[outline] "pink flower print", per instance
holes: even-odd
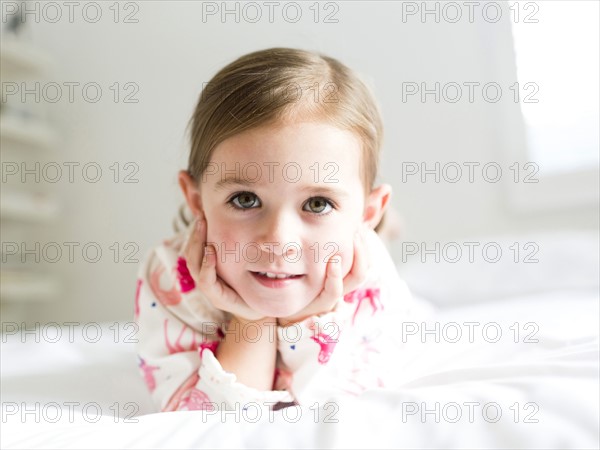
[[[165,343],[170,354],[172,354],[187,351],[192,351],[197,349],[199,345],[196,339],[196,333],[190,328],[183,324],[176,342],[175,340],[175,345],[171,344],[168,334],[168,319],[164,319],[164,333]],[[190,343],[186,346],[181,344],[181,340],[183,336],[188,328],[192,333],[192,339]]]
[[[372,316],[377,311],[383,309],[383,305],[380,298],[380,288],[364,288],[362,289],[357,289],[349,293],[344,296],[344,301],[348,303],[357,303],[352,319],[352,324],[354,325],[356,317],[361,306],[363,301],[368,298],[372,311]]]
[[[186,293],[195,288],[195,282],[191,276],[185,260],[183,257],[178,257],[177,262],[177,267],[176,269],[180,285],[181,292]]]
[[[140,358],[140,362],[139,366],[142,371],[144,375],[144,379],[150,392],[153,392],[156,387],[156,382],[153,373],[154,371],[160,368],[156,366],[151,366],[146,363],[144,359]]]
[[[362,351],[361,358],[364,363],[367,364],[369,363],[369,358],[371,353],[378,353],[379,355],[380,351],[377,348],[372,345],[368,343],[367,344],[362,346]]]
[[[215,354],[218,347],[221,341],[215,340],[212,341],[204,341],[200,343],[198,348],[200,357],[202,357],[202,354],[205,349],[210,349],[213,354]]]
[[[370,372],[367,367],[364,366],[359,368],[355,366],[348,375],[347,379],[348,383],[342,390],[353,395],[359,395],[368,389],[380,388],[385,387],[383,380],[378,376]]]
[[[192,373],[188,378],[175,392],[167,404],[162,410],[163,412],[172,411],[176,410],[181,398],[183,394],[196,385],[199,380],[199,377],[197,373]]]
[[[366,390],[367,386],[361,383],[361,376],[363,373],[362,369],[354,368],[349,375],[348,381],[350,385],[343,390],[350,394],[357,396]]]
[[[163,305],[168,306],[173,306],[179,304],[181,301],[181,294],[175,286],[168,290],[163,290],[161,287],[161,277],[165,269],[161,266],[151,273],[150,280],[150,286],[152,290],[155,295]]]
[[[139,318],[140,310],[139,304],[139,300],[142,282],[142,279],[137,279],[137,284],[135,296],[135,303],[134,318],[137,319]]]
[[[337,339],[333,339],[330,335],[321,332],[315,336],[312,336],[311,339],[319,344],[320,350],[318,357],[319,364],[325,364],[328,362],[337,342]]]
[[[182,397],[177,408],[179,410],[186,410],[190,411],[195,410],[205,410],[210,411],[214,410],[214,405],[206,393],[196,388],[192,388]]]

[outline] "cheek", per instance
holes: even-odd
[[[354,252],[354,248],[352,239],[345,241],[341,246],[340,244],[340,249],[339,253],[342,258],[342,275],[346,276],[350,270],[353,263]]]
[[[208,222],[207,235],[207,243],[211,243],[216,249],[217,253],[217,261],[216,268],[219,276],[226,277],[227,272],[231,272],[231,268],[242,262],[240,251],[241,246],[240,242],[242,238],[240,231],[224,223],[215,222]]]
[[[239,230],[224,218],[217,214],[211,214],[206,211],[207,231],[207,242],[211,242],[216,246],[218,252],[221,248],[234,249],[236,241],[239,241],[241,236],[240,232],[244,230]]]

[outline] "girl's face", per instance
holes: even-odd
[[[324,285],[326,264],[330,256],[337,253],[342,259],[342,275],[349,273],[353,259],[353,236],[362,223],[365,200],[360,168],[361,152],[359,139],[352,133],[321,122],[299,122],[255,128],[228,138],[215,148],[211,161],[201,181],[201,201],[207,223],[207,241],[213,243],[217,251],[217,274],[242,297],[251,308],[270,317],[285,317],[299,312],[318,296]],[[286,275],[283,279],[269,278],[264,272]]]

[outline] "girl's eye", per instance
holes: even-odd
[[[318,214],[325,214],[329,213],[332,209],[332,203],[326,199],[322,197],[314,197],[310,199],[305,204],[309,211]]]
[[[255,194],[248,192],[243,192],[236,195],[229,200],[228,203],[233,205],[236,209],[249,209],[260,205],[258,198]]]

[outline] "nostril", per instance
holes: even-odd
[[[258,244],[259,249],[263,252],[265,252],[271,254],[275,253],[275,251],[278,245],[278,243],[274,241],[269,241],[271,242],[264,242],[260,244]]]
[[[269,254],[273,254],[279,256],[298,254],[301,253],[302,249],[300,244],[296,242],[279,242],[273,241],[271,242],[263,242],[262,244],[258,244],[258,248],[262,251]]]
[[[299,243],[295,242],[291,242],[284,245],[282,251],[285,254],[296,254],[301,252],[301,247]]]

